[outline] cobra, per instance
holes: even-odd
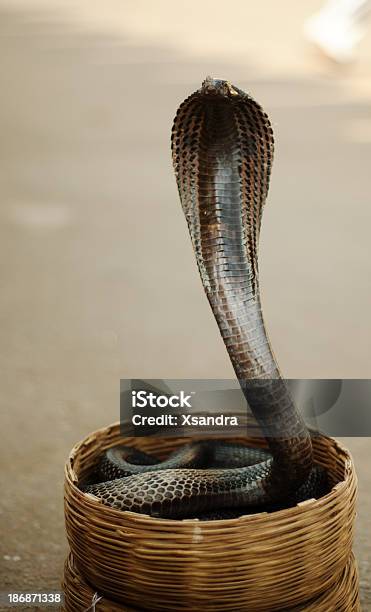
[[[222,446],[223,465],[215,459],[215,444],[212,453],[206,445],[189,445],[161,464],[147,457],[148,466],[129,464],[128,457],[135,452],[125,447],[110,451],[104,456],[102,477],[105,481],[86,486],[85,490],[115,508],[173,518],[188,516],[208,511],[212,508],[262,508],[320,494],[324,479],[321,471],[313,462],[311,437],[282,377],[270,344],[263,319],[259,287],[258,248],[263,207],[267,197],[274,150],[273,132],[267,115],[253,98],[228,82],[207,77],[200,88],[186,99],[178,109],[172,129],[172,152],[174,169],[181,203],[188,226],[202,283],[235,372],[247,401],[268,443],[269,455],[247,450],[241,451],[238,462],[228,461],[228,454],[239,452],[231,446]]]

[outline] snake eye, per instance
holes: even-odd
[[[231,83],[227,81],[226,83],[226,87],[228,90],[229,95],[234,96],[238,96],[238,93]]]

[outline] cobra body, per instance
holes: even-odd
[[[136,466],[135,470],[126,472],[126,477],[108,481],[89,486],[86,490],[114,507],[170,517],[186,516],[212,508],[255,507],[267,506],[303,495],[316,495],[321,478],[319,470],[313,467],[311,438],[282,378],[268,339],[261,310],[258,270],[258,246],[262,212],[268,191],[273,154],[273,135],[268,116],[251,97],[227,82],[207,78],[199,89],[181,104],[175,118],[172,133],[173,163],[181,202],[195,252],[202,283],[244,395],[267,440],[270,454],[257,462],[227,469],[203,468],[192,461],[184,464],[179,456],[160,470]],[[186,451],[192,454],[192,447]]]
[[[269,457],[269,453],[261,449],[257,449],[223,441],[210,441],[197,441],[183,445],[179,450],[173,453],[165,461],[160,461],[151,455],[125,445],[114,446],[105,451],[99,463],[98,476],[101,480],[107,481],[159,470],[189,468],[199,469],[208,467],[219,468],[232,468],[255,464],[261,462]]]
[[[241,508],[246,508],[251,498],[251,490],[256,486],[255,481],[260,469],[265,471],[270,455],[268,451],[229,442],[214,440],[203,440],[185,444],[163,461],[129,446],[122,445],[113,447],[104,452],[100,460],[95,478],[96,483],[84,487],[84,490],[100,498],[104,503],[118,509],[150,514],[154,516],[173,518],[180,518],[192,516],[205,520],[235,517],[241,515]],[[327,490],[327,480],[325,471],[315,468],[302,486],[285,498],[284,502],[272,499],[264,505],[264,510],[271,511],[292,505],[304,500],[313,495],[320,496]]]

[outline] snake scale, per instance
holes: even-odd
[[[281,375],[270,345],[263,320],[259,290],[258,249],[262,212],[268,192],[274,145],[272,129],[267,115],[253,98],[228,82],[207,77],[202,86],[179,106],[172,129],[172,154],[179,195],[188,226],[203,286],[244,395],[268,443],[269,453],[229,443],[197,442],[185,445],[163,462],[124,446],[107,450],[101,461],[99,481],[82,488],[115,508],[170,518],[198,515],[216,508],[222,509],[242,508],[251,511],[257,508],[269,508],[319,495],[324,491],[325,474],[313,461],[311,437]]]

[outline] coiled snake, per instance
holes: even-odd
[[[195,515],[216,508],[245,508],[268,507],[321,494],[324,484],[323,472],[313,465],[311,437],[281,376],[266,333],[261,309],[258,272],[258,245],[262,211],[267,196],[274,148],[272,128],[265,112],[250,96],[228,82],[208,77],[199,89],[180,105],[175,118],[172,133],[173,162],[180,198],[192,241],[203,286],[245,397],[268,442],[270,454],[227,443],[204,442],[186,445],[162,463],[127,447],[118,447],[105,452],[100,466],[102,482],[83,487],[85,491],[98,497],[104,503],[120,509],[173,518]]]

